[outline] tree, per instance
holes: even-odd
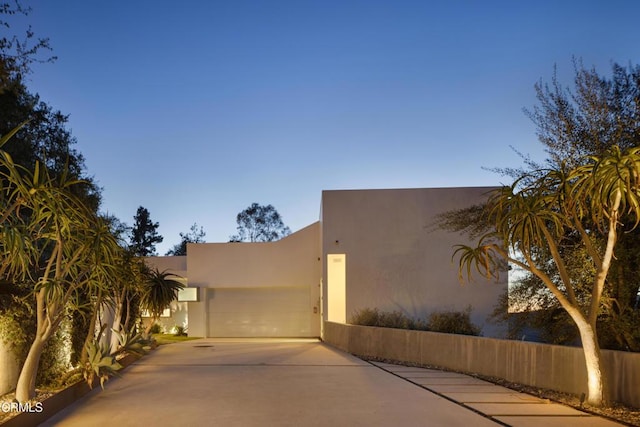
[[[187,255],[187,243],[203,243],[206,235],[202,226],[198,228],[196,222],[190,227],[190,231],[186,233],[179,233],[181,241],[177,244],[173,246],[173,248],[167,251],[166,255],[171,256],[183,256]]]
[[[97,211],[100,201],[100,190],[85,173],[84,157],[74,147],[76,140],[67,128],[68,116],[52,108],[37,95],[30,93],[24,82],[23,77],[31,72],[30,66],[34,63],[54,61],[54,57],[44,58],[41,54],[42,50],[51,50],[48,39],[35,39],[30,27],[22,40],[16,36],[5,36],[0,38],[0,135],[5,135],[18,126],[18,131],[7,144],[3,146],[3,150],[10,154],[14,162],[32,171],[37,162],[47,167],[49,175],[57,178],[63,173],[77,179],[83,179],[88,185],[78,186],[71,190],[80,192],[80,196]],[[0,3],[0,26],[10,27],[6,17],[22,14],[27,15],[31,9],[23,8],[18,2],[12,3]]]
[[[45,345],[65,317],[68,308],[75,308],[78,291],[85,288],[98,288],[112,275],[111,266],[114,252],[118,247],[108,227],[69,188],[82,183],[70,179],[64,174],[58,179],[53,179],[48,173],[46,168],[37,163],[33,173],[13,163],[11,157],[5,152],[0,151],[0,175],[3,196],[0,200],[1,222],[0,249],[5,256],[0,261],[0,275],[9,281],[27,284],[35,298],[36,331],[18,380],[15,398],[22,403],[35,396],[35,384],[39,361]]]
[[[259,205],[258,203],[254,203],[237,215],[237,228],[238,234],[230,237],[230,242],[268,242],[278,240],[292,233],[289,227],[285,226],[280,215],[274,207],[270,204],[266,206]]]
[[[39,57],[39,53],[43,50],[48,51],[52,50],[48,38],[35,38],[35,34],[29,25],[24,35],[21,39],[17,35],[9,36],[4,36],[0,38],[0,93],[11,89],[16,82],[20,81],[25,74],[30,74],[32,63],[52,62],[58,59],[54,56],[50,56],[46,58]],[[0,26],[10,30],[10,24],[7,18],[19,14],[26,16],[30,13],[31,8],[22,7],[18,1],[12,3],[6,2],[0,3]]]
[[[144,334],[148,336],[153,325],[173,300],[177,298],[178,291],[185,286],[177,280],[179,276],[154,268],[148,269],[145,273],[146,279],[142,288],[141,297],[141,304],[148,312],[151,318],[149,323]]]
[[[601,76],[593,69],[586,69],[579,60],[574,60],[575,78],[571,89],[563,87],[554,75],[551,84],[537,83],[535,87],[538,102],[534,109],[524,110],[536,127],[536,133],[549,157],[541,164],[523,155],[524,165],[518,168],[493,168],[496,172],[516,180],[523,176],[530,181],[540,177],[545,168],[573,167],[581,164],[588,155],[601,155],[614,145],[624,148],[640,146],[640,67],[613,64],[610,76]],[[600,345],[605,348],[640,352],[640,229],[632,229],[633,221],[623,218],[607,286],[604,291],[597,323]],[[538,339],[555,344],[574,344],[580,335],[571,319],[537,276],[526,272],[512,283],[494,319],[507,322],[513,337],[521,338],[525,327],[534,326],[541,334]],[[572,276],[581,281],[575,285],[578,298],[588,297],[594,271],[585,267],[584,259],[587,255],[582,247],[567,238],[561,249]],[[467,209],[446,213],[439,218],[444,228],[480,235],[489,229],[482,216],[483,205]],[[552,267],[552,255],[540,248],[539,257],[545,255]],[[520,311],[516,316],[504,312],[507,306]],[[596,226],[585,224],[588,229]]]
[[[99,190],[84,174],[84,161],[81,155],[71,147],[75,140],[66,128],[67,117],[58,111],[54,111],[37,96],[29,93],[23,81],[23,76],[31,72],[32,63],[52,61],[56,58],[39,59],[39,50],[51,50],[47,39],[34,39],[34,34],[29,27],[23,40],[16,36],[0,38],[0,182],[0,249],[4,255],[0,261],[0,277],[9,284],[10,292],[14,293],[16,288],[27,290],[33,298],[28,304],[33,310],[35,333],[18,380],[15,397],[22,403],[33,397],[38,366],[45,346],[69,312],[78,311],[79,294],[100,288],[112,274],[110,262],[117,244],[102,220],[96,214],[100,201]],[[6,17],[20,13],[27,15],[28,11],[17,3],[0,3],[0,25],[9,28]]]
[[[149,211],[140,205],[134,218],[134,225],[132,229],[131,240],[131,247],[134,254],[143,257],[156,255],[155,244],[163,242],[163,237],[156,232],[160,223],[151,221]]]
[[[587,402],[595,406],[605,403],[604,379],[597,336],[596,323],[621,226],[621,219],[626,215],[635,230],[640,221],[640,147],[624,150],[614,146],[599,156],[588,156],[572,167],[563,165],[530,175],[523,175],[512,184],[494,191],[487,204],[487,216],[496,229],[481,236],[477,247],[458,246],[453,256],[459,255],[460,274],[469,276],[473,268],[489,278],[497,274],[499,262],[505,260],[538,277],[572,319],[579,331],[586,363],[588,390]],[[578,297],[576,283],[583,283],[582,278],[573,276],[574,270],[567,269],[567,258],[561,249],[568,243],[582,247],[587,255],[585,260],[595,272],[586,297]],[[553,266],[548,263],[547,252],[551,255]]]
[[[564,162],[570,166],[579,165],[588,154],[600,155],[614,145],[626,148],[640,145],[640,67],[612,65],[611,77],[600,76],[595,69],[586,69],[581,62],[574,60],[575,77],[573,90],[565,89],[554,75],[551,85],[539,83],[535,86],[538,103],[532,110],[524,110],[536,126],[538,139],[543,145],[549,156],[546,164],[553,167]],[[640,230],[631,228],[629,224],[634,222],[623,219],[621,232],[618,237],[616,256],[612,261],[609,284],[603,296],[602,308],[598,317],[599,340],[603,347],[622,350],[640,351],[640,307],[638,303],[640,292]],[[542,338],[548,342],[562,344],[574,342],[578,333],[555,299],[549,298],[544,285],[533,275],[526,275],[509,289],[509,299],[529,311],[518,316],[522,321],[537,326],[543,333]],[[567,268],[581,272],[583,285],[576,286],[579,295],[589,286],[590,278],[596,272],[584,270],[583,263],[584,251],[566,244],[562,249],[564,254],[571,255]],[[525,169],[494,169],[499,172],[515,178],[525,173],[534,176],[536,170],[541,170],[542,166],[525,157]]]

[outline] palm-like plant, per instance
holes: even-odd
[[[495,231],[482,236],[477,247],[458,246],[453,255],[459,255],[460,275],[470,275],[472,268],[487,276],[495,275],[500,260],[506,260],[537,276],[569,315],[578,328],[582,342],[588,377],[588,404],[601,405],[605,400],[600,350],[596,334],[596,322],[608,273],[614,253],[621,216],[626,215],[635,220],[634,227],[640,223],[640,147],[622,151],[616,145],[601,156],[589,156],[581,166],[548,170],[535,179],[524,176],[512,185],[495,191],[488,201],[490,222],[495,225]],[[584,247],[595,274],[587,299],[578,297],[575,285],[581,282],[580,278],[574,277],[561,248],[569,234]],[[551,254],[555,267],[549,275],[546,256],[539,257],[542,252]]]
[[[83,183],[64,173],[54,179],[43,164],[36,163],[34,170],[30,171],[15,164],[9,154],[0,149],[0,275],[4,278],[30,284],[35,298],[36,332],[20,374],[16,390],[16,399],[22,403],[35,396],[35,379],[42,350],[65,316],[67,308],[72,307],[79,289],[84,288],[96,289],[102,286],[111,272],[112,261],[118,244],[94,212],[73,192],[74,187]],[[10,134],[0,138],[0,148],[10,138]]]
[[[166,271],[160,271],[156,268],[150,268],[145,273],[146,279],[142,287],[141,298],[141,306],[147,310],[151,318],[149,323],[146,328],[145,335],[148,336],[153,325],[162,314],[165,309],[169,306],[171,302],[177,298],[178,291],[184,288],[184,284],[177,280],[181,277]]]

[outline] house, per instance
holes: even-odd
[[[161,320],[166,326],[181,325],[188,321],[189,335],[211,337],[320,337],[323,321],[346,323],[354,313],[365,308],[377,308],[383,311],[399,311],[411,317],[426,318],[430,312],[449,310],[460,311],[471,305],[471,320],[482,327],[484,336],[502,337],[503,329],[486,321],[500,297],[507,289],[507,273],[497,282],[480,278],[469,284],[459,283],[457,265],[452,259],[455,244],[469,243],[464,236],[434,228],[433,224],[438,214],[480,203],[486,199],[490,187],[387,189],[379,190],[329,190],[322,193],[320,220],[276,242],[256,243],[209,243],[189,244],[185,257],[151,257],[147,263],[185,277],[188,287],[172,306],[170,316]]]

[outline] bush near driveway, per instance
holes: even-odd
[[[470,315],[472,309],[470,305],[463,311],[441,311],[431,313],[426,321],[421,319],[413,319],[400,312],[396,311],[388,312],[380,311],[376,308],[365,308],[357,311],[351,318],[350,323],[356,325],[427,331],[478,336],[480,335],[481,328],[471,322]]]

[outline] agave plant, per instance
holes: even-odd
[[[92,388],[95,377],[99,378],[101,387],[104,388],[104,382],[117,373],[123,367],[116,359],[115,355],[110,354],[109,346],[94,341],[86,345],[86,349],[88,357],[83,375],[90,388]]]
[[[129,332],[123,331],[117,331],[112,328],[112,333],[114,333],[117,338],[117,348],[110,355],[117,356],[126,353],[141,356],[147,353],[150,348],[147,342],[143,339],[142,334],[136,332],[135,325]]]

